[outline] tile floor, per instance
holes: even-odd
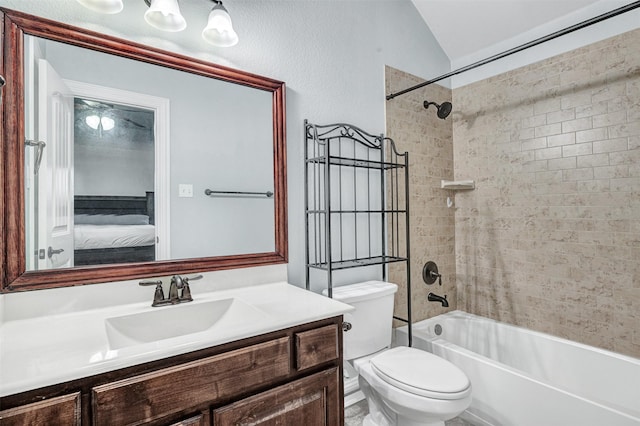
[[[368,409],[366,401],[361,401],[345,409],[345,426],[362,426],[363,419],[368,413]],[[445,422],[445,426],[474,426],[474,425],[458,417]]]

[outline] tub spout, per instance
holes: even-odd
[[[448,303],[446,295],[443,297],[440,296],[430,292],[428,295],[428,301],[435,302],[439,302],[441,303],[443,307],[449,307],[449,303]]]

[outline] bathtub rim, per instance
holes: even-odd
[[[562,393],[566,395],[595,405],[600,408],[640,423],[640,409],[637,410],[618,405],[612,402],[599,400],[598,398],[581,396],[574,391],[557,384],[551,384],[541,380],[526,372],[502,363],[453,343],[439,336],[429,336],[424,333],[424,328],[420,328],[421,323],[428,323],[433,324],[439,318],[457,318],[476,319],[482,321],[486,321],[517,329],[520,332],[549,339],[555,342],[573,345],[582,349],[596,352],[605,356],[609,356],[633,363],[640,369],[640,359],[626,355],[574,341],[542,332],[528,329],[524,327],[511,324],[459,310],[453,310],[430,318],[424,319],[412,324],[412,331],[414,344],[417,338],[426,342],[471,358],[475,361],[491,366],[542,386]],[[403,340],[406,340],[408,326],[404,325],[395,329],[397,333],[403,333]]]
[[[590,345],[575,341],[544,332],[530,329],[525,327],[470,313],[457,309],[412,323],[412,332],[420,331],[420,324],[441,317],[449,317],[472,318],[499,324],[517,329],[527,334],[541,336],[556,342],[567,343],[580,348],[590,350],[604,355],[616,357],[640,366],[640,358],[634,357],[617,352],[595,346]],[[408,326],[404,325],[396,328],[397,329],[406,330]],[[431,339],[442,339],[438,335]]]

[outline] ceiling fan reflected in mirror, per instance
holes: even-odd
[[[87,115],[85,119],[86,124],[93,129],[101,131],[103,130],[108,131],[114,128],[115,124],[115,120],[112,117],[93,115]]]
[[[94,130],[98,131],[99,136],[102,137],[104,131],[108,131],[112,130],[117,126],[128,127],[132,127],[140,129],[153,129],[153,112],[145,109],[123,105],[107,103],[100,101],[78,98],[74,98],[74,105],[76,120],[82,121],[85,125]]]

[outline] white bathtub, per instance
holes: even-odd
[[[463,417],[478,425],[533,426],[615,426],[640,425],[640,360],[611,352],[459,311],[454,311],[413,324],[413,346],[444,357],[463,370],[469,377],[473,390],[473,402]],[[406,327],[397,330],[397,341],[406,341]]]

